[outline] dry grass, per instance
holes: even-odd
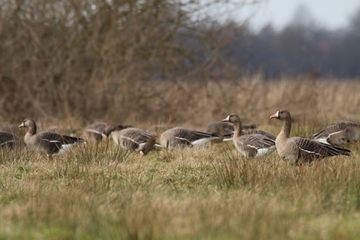
[[[360,178],[358,172],[360,168],[358,159],[360,149],[357,145],[351,146],[352,157],[336,157],[322,164],[309,167],[294,167],[285,163],[274,153],[266,158],[250,160],[243,159],[230,143],[171,152],[161,150],[152,152],[144,159],[135,154],[129,154],[117,148],[111,143],[103,143],[98,146],[84,145],[65,155],[57,158],[54,163],[47,163],[44,156],[25,150],[10,152],[1,152],[0,197],[1,238],[34,239],[45,238],[68,239],[219,239],[355,239],[360,237],[358,226],[360,222]],[[201,126],[211,119],[218,120],[230,112],[237,112],[248,122],[261,123],[260,128],[276,133],[280,127],[280,122],[268,119],[276,110],[285,108],[292,111],[295,121],[292,135],[306,136],[326,123],[344,117],[355,117],[356,110],[350,106],[345,108],[350,98],[355,107],[358,103],[357,86],[354,82],[335,82],[280,81],[264,83],[242,82],[208,83],[205,87],[195,84],[183,84],[183,88],[194,93],[190,99],[181,94],[176,95],[175,87],[169,83],[154,86],[154,90],[168,89],[162,97],[173,101],[174,108],[179,109],[187,101],[189,107],[173,112],[172,125],[184,120],[184,125],[195,127]],[[135,119],[143,128],[155,123],[169,123],[159,117],[154,120]],[[43,129],[48,124],[42,122]],[[212,111],[218,107],[219,112]],[[166,108],[161,113],[166,114]]]
[[[99,146],[84,146],[56,159],[54,163],[48,164],[42,156],[28,151],[1,153],[1,177],[0,218],[2,222],[0,229],[2,238],[53,239],[191,239],[266,239],[355,239],[360,236],[360,232],[357,226],[360,222],[359,213],[360,205],[358,147],[354,145],[352,157],[337,157],[325,163],[310,167],[296,167],[290,166],[280,160],[276,153],[262,159],[247,160],[242,158],[233,148],[231,144],[205,146],[201,148],[170,152],[162,150],[152,152],[144,159],[135,154],[128,155],[111,144],[104,143]]]
[[[144,159],[135,154],[129,154],[117,148],[111,143],[98,145],[84,145],[64,156],[58,157],[54,163],[48,164],[44,156],[25,150],[10,152],[1,152],[0,195],[0,238],[37,239],[41,238],[98,239],[243,239],[359,239],[360,208],[359,145],[351,146],[352,157],[336,157],[325,163],[310,167],[296,167],[287,165],[275,153],[263,159],[247,160],[242,158],[231,144],[211,145],[202,148],[171,152],[162,150],[152,152]],[[245,123],[258,123],[260,128],[275,133],[279,132],[281,123],[268,117],[278,109],[289,109],[294,118],[292,135],[308,136],[328,123],[347,117],[357,120],[356,113],[360,99],[356,82],[350,81],[309,81],[301,80],[267,82],[257,81],[232,81],[197,83],[164,82],[154,85],[147,91],[157,93],[150,102],[127,115],[126,122],[142,128],[151,128],[154,124],[181,125],[201,129],[210,121],[220,120],[230,113],[238,113]],[[60,125],[67,132],[77,129],[80,135],[84,120],[70,117],[60,121],[49,117],[39,120],[40,128],[44,129],[52,125]]]

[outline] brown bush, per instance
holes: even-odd
[[[177,1],[157,0],[137,1],[121,0],[112,2],[91,0],[65,1],[24,0],[14,1],[2,1],[0,9],[0,79],[1,109],[3,115],[10,121],[29,116],[43,118],[51,116],[56,118],[97,119],[110,118],[114,120],[139,116],[135,111],[141,110],[143,115],[151,111],[145,102],[163,98],[160,92],[147,91],[158,81],[173,79],[182,79],[197,75],[213,65],[213,61],[217,61],[216,53],[223,39],[219,33],[221,29],[212,27],[210,23],[204,28],[189,16],[199,10],[201,4],[197,1],[193,1],[184,6]]]

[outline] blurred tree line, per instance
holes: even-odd
[[[294,77],[299,75],[325,78],[329,77],[336,78],[356,78],[360,76],[360,8],[352,18],[345,29],[329,30],[318,26],[313,19],[309,19],[307,12],[299,12],[299,15],[295,15],[294,20],[281,30],[276,32],[270,23],[257,33],[252,33],[249,28],[243,36],[229,44],[224,52],[233,61],[239,63],[242,67],[244,72],[253,73],[260,70],[266,78],[278,78],[286,76]]]
[[[285,76],[295,76],[313,71],[314,75],[354,78],[359,76],[360,41],[360,11],[353,19],[348,29],[338,32],[334,32],[302,24],[292,24],[277,33],[270,25],[258,33],[253,33],[247,25],[229,21],[222,23],[213,19],[207,8],[217,9],[217,15],[225,4],[233,9],[255,2],[251,0],[206,0],[76,0],[72,1],[64,0],[51,1],[45,0],[0,0],[0,110],[8,119],[32,116],[72,116],[90,119],[102,119],[132,114],[137,117],[135,109],[148,109],[149,118],[153,113],[152,104],[160,109],[169,108],[169,103],[161,100],[167,89],[155,91],[152,87],[153,81],[171,81],[187,101],[191,102],[192,92],[183,85],[185,81],[192,82],[236,80],[260,71],[268,78],[277,78]]]

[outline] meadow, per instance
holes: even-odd
[[[145,157],[123,151],[110,141],[95,145],[82,145],[49,163],[44,155],[24,149],[0,152],[0,239],[13,239],[356,239],[360,238],[360,161],[360,147],[356,144],[347,147],[353,152],[350,157],[342,156],[334,157],[315,165],[298,167],[292,166],[280,159],[276,152],[266,157],[257,159],[244,159],[234,148],[231,142],[222,144],[210,144],[203,147],[171,151],[160,149],[151,152]],[[120,95],[110,95],[117,108],[122,108],[120,115],[108,112],[101,118],[84,118],[82,114],[63,111],[55,117],[51,114],[35,116],[41,130],[56,125],[61,127],[66,134],[74,133],[79,136],[87,123],[100,120],[127,124],[155,131],[156,126],[183,126],[202,130],[209,122],[221,120],[231,113],[237,113],[245,124],[256,123],[258,128],[277,134],[282,126],[280,121],[268,118],[278,110],[285,109],[291,111],[294,121],[291,135],[308,137],[313,133],[332,122],[346,118],[358,121],[359,91],[360,86],[356,80],[313,79],[303,78],[267,81],[254,77],[240,81],[220,81],[190,82],[184,81],[144,82],[141,89],[147,94],[130,105]],[[14,111],[13,118],[18,120],[2,123],[18,125],[26,116]],[[64,110],[68,107],[64,101]]]

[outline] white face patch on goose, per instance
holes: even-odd
[[[224,119],[222,120],[224,121],[230,121],[230,115],[229,115]]]

